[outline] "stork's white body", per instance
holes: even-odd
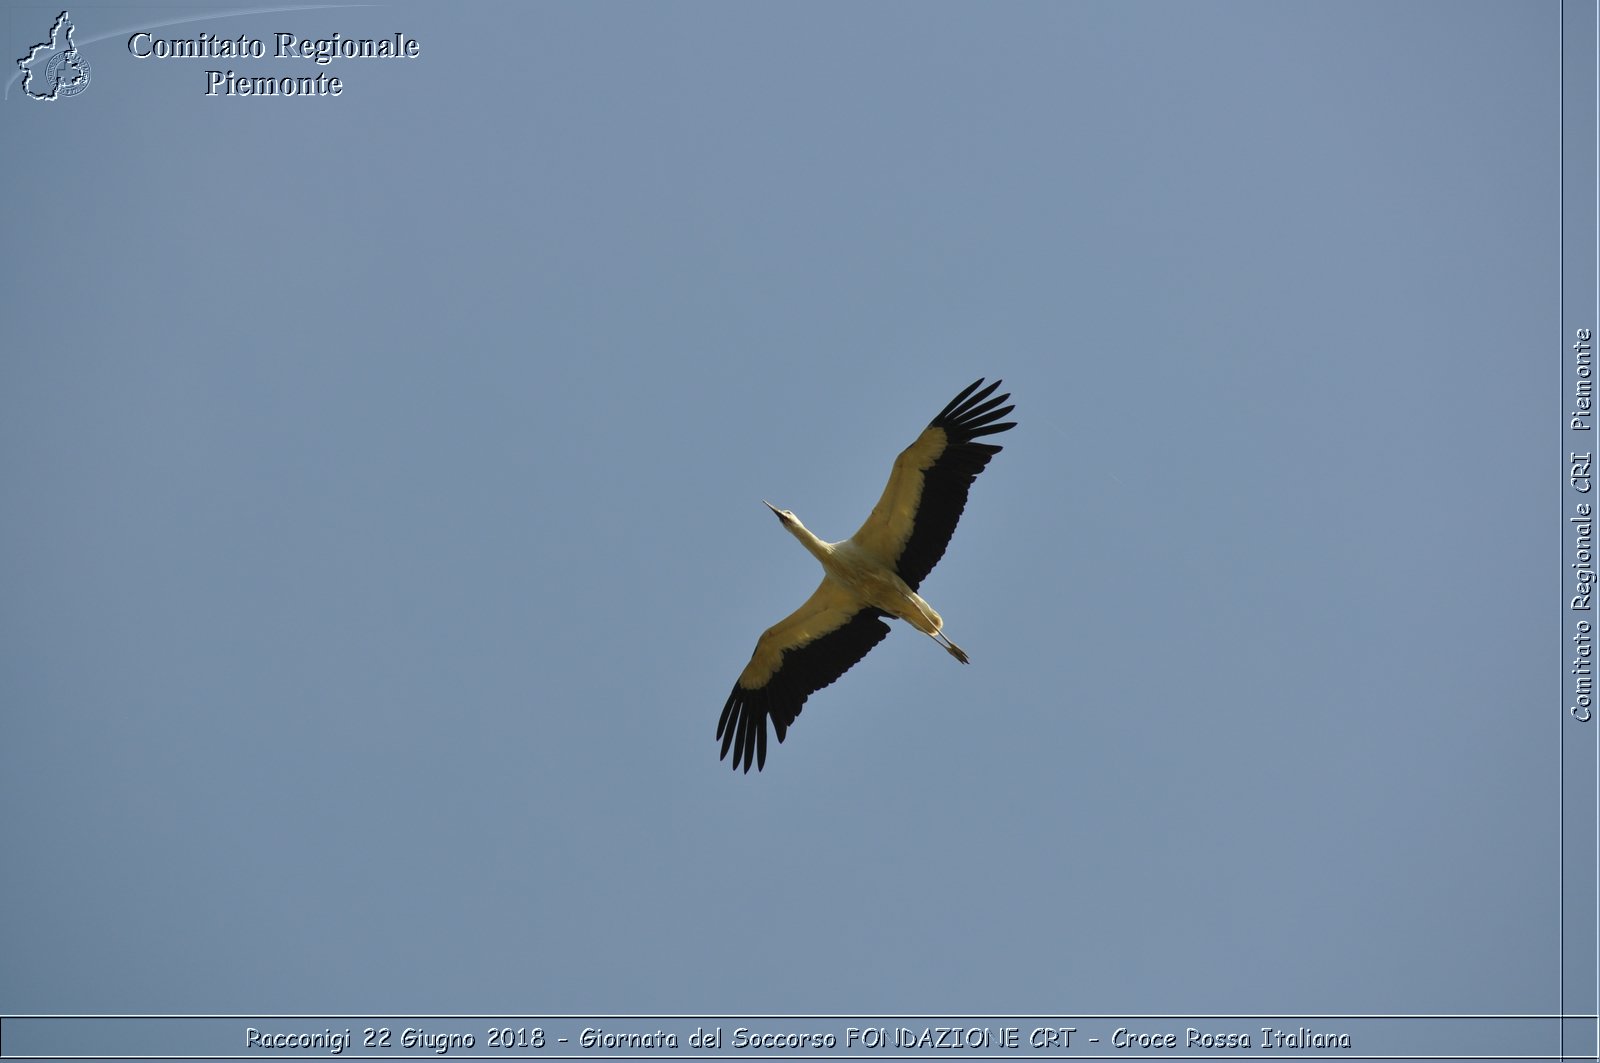
[[[825,572],[825,580],[831,580],[857,601],[905,621],[932,638],[964,664],[969,658],[959,647],[942,635],[943,619],[937,611],[896,573],[892,564],[850,539],[832,543],[822,540],[808,529],[791,512],[779,510],[767,503],[783,524],[819,561]]]

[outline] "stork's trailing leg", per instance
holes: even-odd
[[[968,655],[958,646],[940,632],[934,632],[929,635],[941,646],[961,663],[969,663]]]
[[[905,596],[915,614],[901,614],[903,618],[927,635],[959,661],[964,664],[969,663],[967,654],[942,633],[943,620],[926,602],[913,592],[906,590]]]

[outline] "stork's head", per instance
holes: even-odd
[[[775,514],[784,529],[803,544],[808,550],[821,559],[824,555],[832,553],[833,545],[823,541],[805,527],[792,511],[782,510],[764,501],[763,503]]]
[[[799,525],[799,521],[791,511],[781,510],[767,502],[763,499],[763,504],[773,512],[784,526],[792,530],[795,526]]]

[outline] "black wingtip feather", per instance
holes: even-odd
[[[983,384],[984,378],[979,378],[964,389],[944,407],[936,419],[948,416],[978,388]],[[991,389],[996,385],[991,385]]]
[[[731,748],[732,754],[731,767],[737,771],[742,764],[744,771],[748,773],[752,760],[759,759],[760,765],[764,765],[765,749],[766,712],[759,692],[747,691],[736,685],[726,703],[718,724],[717,737],[721,742],[720,759],[727,759]]]
[[[930,422],[930,426],[942,427],[950,434],[952,443],[966,442],[977,436],[1006,429],[992,427],[993,423],[1013,410],[1015,406],[1002,406],[1010,397],[1010,393],[994,394],[1003,381],[997,380],[978,390],[985,380],[980,378],[961,392]],[[1005,427],[1014,427],[1014,423]]]
[[[753,762],[759,771],[764,765],[767,749],[767,725],[770,715],[766,690],[750,691],[736,685],[729,697],[718,724],[717,737],[721,742],[720,759],[727,759],[731,748],[732,754],[730,765],[735,771],[742,769],[747,774]],[[778,742],[783,742],[785,726],[774,719]]]

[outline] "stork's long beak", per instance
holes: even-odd
[[[763,504],[767,506],[775,515],[779,515],[781,517],[780,511],[769,502],[763,499]]]

